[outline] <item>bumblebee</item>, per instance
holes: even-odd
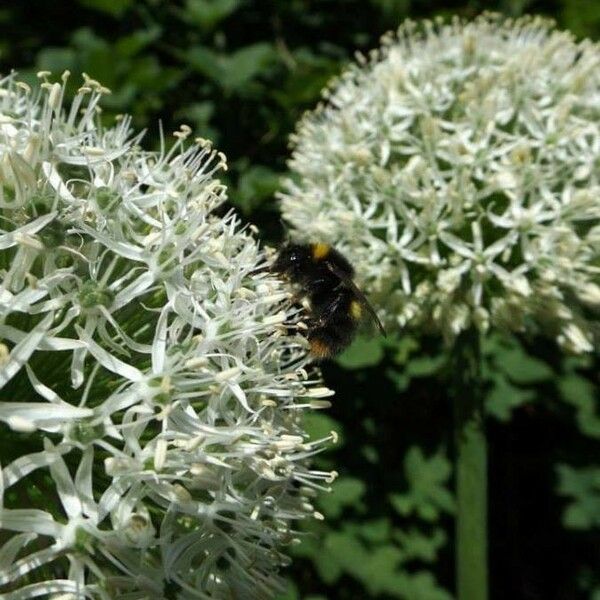
[[[373,308],[353,280],[354,270],[351,264],[341,253],[325,243],[313,243],[309,244],[287,243],[280,251],[270,270],[285,277],[302,290],[303,296],[308,302],[309,316],[306,335],[313,356],[319,359],[329,358],[339,353],[349,345],[355,336],[359,324],[366,312],[378,327],[381,333],[385,335],[384,329]]]

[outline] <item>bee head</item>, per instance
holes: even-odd
[[[271,268],[272,271],[285,274],[293,278],[297,277],[311,262],[311,257],[310,248],[306,245],[289,243],[283,246]]]

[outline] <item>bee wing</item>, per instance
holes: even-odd
[[[347,285],[354,293],[361,304],[366,310],[373,321],[377,326],[383,336],[385,337],[386,333],[384,328],[374,309],[362,291],[361,291],[348,274],[329,262],[327,262],[328,269]]]

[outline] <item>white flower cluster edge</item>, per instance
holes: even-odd
[[[43,71],[40,85],[32,88],[12,75],[0,80],[0,435],[6,443],[0,461],[0,596],[5,600],[39,597],[111,599],[269,598],[280,586],[279,566],[286,564],[285,546],[297,541],[294,520],[320,516],[311,503],[319,490],[327,489],[336,474],[311,470],[307,461],[336,435],[310,441],[303,428],[303,413],[328,406],[330,393],[308,362],[306,344],[292,330],[300,317],[283,283],[268,272],[266,257],[249,230],[241,228],[233,214],[214,214],[227,193],[217,176],[226,159],[201,138],[189,145],[190,129],[182,125],[173,147],[156,152],[143,151],[125,116],[109,129],[99,125],[100,99],[110,91],[86,75],[69,108],[64,101],[68,72],[56,83]]]
[[[332,242],[355,263],[361,283],[391,330],[408,328],[442,334],[449,343],[473,324],[484,333],[490,326],[519,332],[531,331],[554,337],[568,352],[593,352],[599,338],[600,276],[600,46],[589,41],[576,42],[569,33],[555,30],[551,21],[534,16],[513,20],[490,14],[472,20],[405,22],[396,33],[384,36],[381,48],[351,65],[325,90],[323,103],[302,118],[291,140],[293,154],[289,163],[292,173],[281,196],[283,214],[299,238]]]

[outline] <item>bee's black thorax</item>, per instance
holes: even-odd
[[[287,276],[295,283],[305,285],[312,281],[329,279],[333,282],[338,282],[340,278],[333,274],[327,264],[332,264],[349,277],[353,277],[354,269],[347,259],[331,246],[322,243],[310,244],[299,244],[289,243],[282,248],[271,268],[274,271]]]

